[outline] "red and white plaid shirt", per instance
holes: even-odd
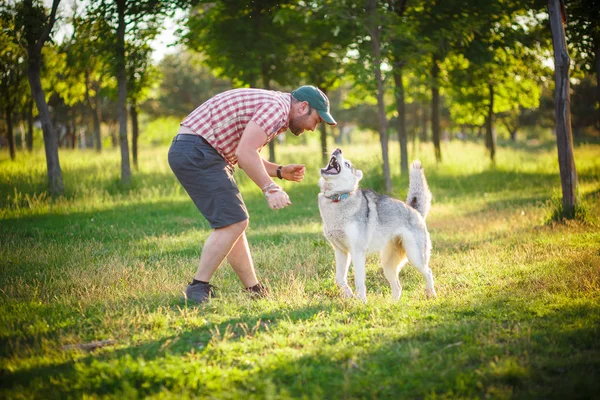
[[[267,139],[265,144],[272,140],[276,135],[287,130],[291,104],[291,94],[287,93],[257,89],[233,89],[217,95],[208,100],[198,107],[183,120],[180,125],[203,137],[229,164],[234,165],[238,162],[235,153],[243,132],[249,122],[253,121],[267,133]]]

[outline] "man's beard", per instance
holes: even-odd
[[[298,136],[302,134],[304,130],[301,126],[309,117],[310,113],[308,113],[301,116],[295,117],[290,120],[289,127],[290,131],[295,135]]]

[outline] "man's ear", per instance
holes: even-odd
[[[362,171],[357,169],[355,172],[355,176],[357,177],[359,181],[363,178],[363,174]]]
[[[307,114],[309,109],[310,109],[309,103],[307,101],[303,101],[301,104],[300,111],[301,109],[301,114]]]

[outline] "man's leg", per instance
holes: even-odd
[[[221,263],[230,252],[240,237],[244,232],[248,224],[248,220],[246,220],[221,228],[217,228],[210,234],[203,247],[199,265],[196,273],[194,279],[201,281],[208,282]]]
[[[258,279],[257,279],[247,239],[244,231],[241,235],[227,256],[228,261],[246,288],[252,287],[258,284]]]

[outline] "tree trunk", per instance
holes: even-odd
[[[327,123],[321,123],[319,129],[320,133],[321,153],[323,163],[326,164],[328,159],[329,154],[327,146]],[[316,78],[312,80],[315,82],[317,87],[322,87],[324,86],[320,79]],[[327,91],[323,90],[323,91],[327,96]]]
[[[564,4],[560,0],[549,0],[548,5],[550,25],[551,26],[555,68],[555,116],[558,156],[562,189],[563,217],[570,219],[575,218],[575,210],[578,206],[577,191],[578,180],[573,155],[573,143],[571,127],[569,70],[570,58],[568,54],[563,23],[564,19]],[[563,17],[561,21],[561,10]]]
[[[432,68],[431,72],[432,84],[431,91],[432,89],[432,109],[431,111],[432,137],[434,145],[435,157],[438,163],[442,161],[440,141],[440,131],[439,88],[439,74],[440,70],[438,62],[439,58],[437,54],[434,54],[432,58]]]
[[[505,121],[504,125],[507,130],[508,131],[512,142],[516,143],[517,139],[518,125],[518,123],[515,123],[515,125],[511,125],[510,123],[506,122]]]
[[[65,122],[64,120],[63,122],[66,130],[65,135],[59,142],[59,147],[73,148],[72,144],[74,143],[74,137],[76,134],[76,129],[75,125],[73,121],[74,118],[70,117],[67,113]],[[66,146],[64,145],[66,141]]]
[[[427,114],[428,116],[427,110],[425,106],[424,105],[421,111],[422,117],[422,129],[420,139],[420,141],[424,143],[428,141],[428,121]]]
[[[126,107],[127,95],[127,80],[125,58],[125,0],[117,0],[118,22],[117,32],[116,55],[117,70],[118,94],[119,135],[121,154],[121,181],[124,186],[129,186],[131,182],[131,172],[129,154],[127,130],[127,111]]]
[[[27,110],[28,110],[27,117],[27,126],[26,143],[26,147],[28,151],[28,152],[32,152],[33,146],[33,107],[34,103],[33,96],[29,98]]]
[[[327,130],[326,123],[322,123],[320,126],[320,131],[321,151],[322,159],[323,163],[326,163],[328,159],[327,138]]]
[[[102,149],[101,135],[100,128],[100,113],[98,88],[96,88],[94,98],[92,99],[89,93],[89,71],[86,71],[86,99],[90,110],[92,115],[93,123],[93,134],[94,144],[95,150],[99,153],[101,153]]]
[[[415,139],[420,132],[421,123],[420,120],[420,107],[418,103],[413,103],[414,107],[414,129],[412,137],[413,141],[415,141]]]
[[[492,83],[488,83],[489,95],[488,114],[486,118],[486,148],[488,149],[491,161],[495,164],[496,143],[496,139],[493,131],[494,119],[494,110],[493,112],[494,104],[494,88]]]
[[[6,107],[5,111],[5,115],[7,127],[7,138],[10,156],[11,160],[15,160],[16,153],[14,140],[12,116],[12,111],[10,107]]]
[[[112,147],[114,149],[118,147],[117,129],[115,120],[109,123],[109,131],[111,139]]]
[[[596,96],[597,108],[596,112],[597,116],[596,121],[596,130],[600,133],[600,40],[596,43],[595,54],[595,65],[597,81],[596,92]]]
[[[377,85],[377,99],[378,111],[379,133],[380,142],[382,150],[384,180],[386,193],[390,193],[392,189],[389,162],[388,146],[387,127],[387,119],[385,113],[384,95],[383,80],[381,72],[381,52],[380,41],[382,26],[376,21],[371,21],[369,29],[374,56],[374,72]],[[369,0],[370,18],[375,20],[376,14],[376,0]]]
[[[35,100],[39,112],[43,133],[47,167],[48,183],[49,191],[52,197],[61,196],[64,192],[64,187],[58,152],[58,138],[55,130],[52,124],[50,114],[41,83],[40,73],[41,69],[41,47],[36,55],[28,50],[29,54],[28,77],[32,94]]]
[[[398,116],[398,123],[397,130],[400,149],[400,153],[401,175],[405,175],[408,174],[408,162],[407,141],[406,120],[406,116],[405,93],[402,78],[403,67],[400,63],[396,63],[394,70],[394,78],[396,89],[396,101]]]
[[[133,102],[130,108],[130,114],[132,122],[132,155],[134,168],[138,171],[138,145],[139,129],[138,120],[137,103]]]
[[[71,144],[72,149],[75,149],[77,146],[77,136],[78,138],[77,131],[77,125],[78,127],[76,115],[74,115],[71,120],[72,127],[72,131]],[[84,122],[83,119],[82,122]]]

